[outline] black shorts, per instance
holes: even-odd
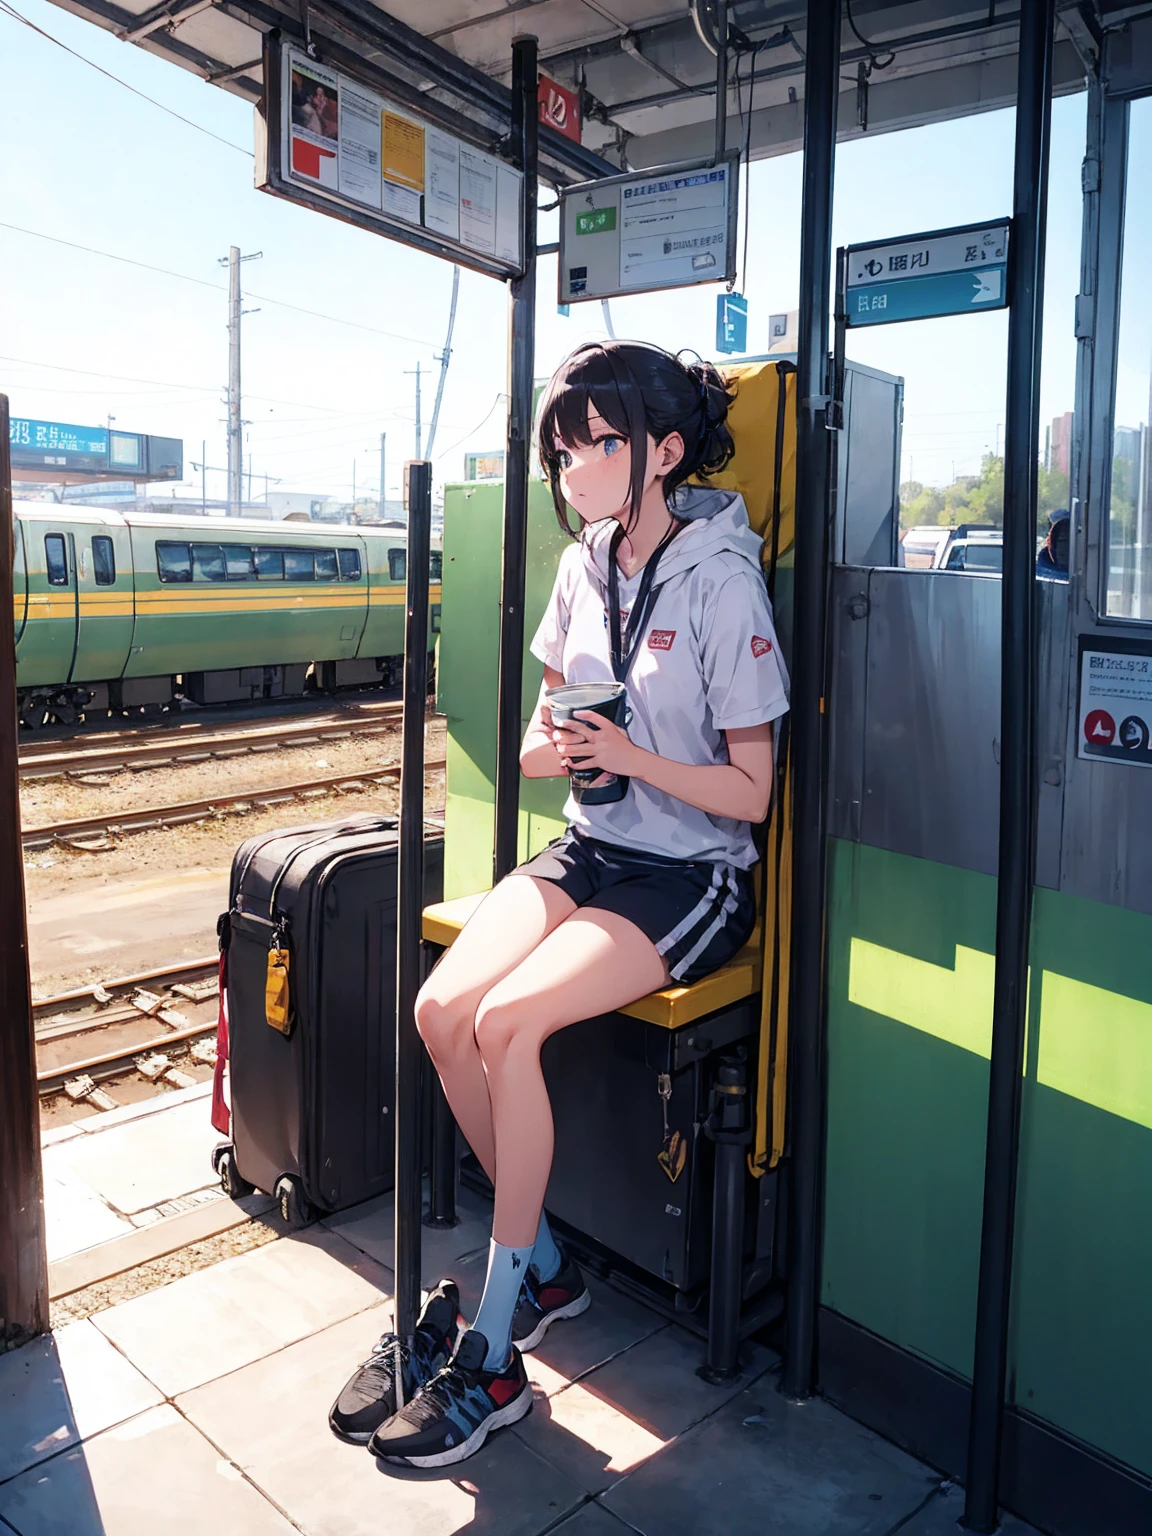
[[[725,965],[747,942],[757,921],[753,872],[725,864],[676,860],[633,850],[588,837],[571,828],[559,839],[515,871],[558,884],[579,906],[611,911],[633,922],[653,943],[667,963],[671,977],[685,986]]]

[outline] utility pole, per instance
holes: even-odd
[[[422,460],[421,391],[421,365],[418,360],[415,370],[405,370],[410,375],[414,374],[416,382],[415,387],[415,460]]]
[[[384,497],[386,493],[384,489],[384,445],[389,437],[385,431],[379,435],[379,521],[384,521]]]
[[[451,344],[457,305],[460,274],[460,268],[454,265],[450,311],[444,348],[437,358],[440,365],[440,371],[426,450],[424,456],[431,459],[451,351]],[[417,458],[421,457],[418,444]],[[419,409],[417,415],[419,420]]]
[[[227,258],[220,258],[219,263],[229,268],[229,309],[228,313],[229,363],[227,398],[228,486],[228,516],[239,516],[243,491],[243,455],[241,407],[241,365],[240,350],[242,314],[256,311],[243,311],[241,305],[240,266],[242,262],[260,258],[261,252],[242,255],[238,247],[232,246]]]
[[[356,460],[354,456],[352,468],[352,511],[355,512],[356,504]]]
[[[207,471],[206,460],[206,440],[202,440],[202,457],[200,466],[202,483],[202,515],[206,515],[206,475]]]

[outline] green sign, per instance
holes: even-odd
[[[617,208],[611,207],[578,213],[576,217],[576,235],[583,235],[614,231],[617,225]]]

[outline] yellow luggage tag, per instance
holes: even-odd
[[[286,1036],[290,1035],[292,1024],[290,997],[289,972],[290,957],[289,951],[283,944],[283,936],[279,928],[273,931],[271,946],[268,952],[265,994],[265,1010],[267,1024]]]
[[[657,1154],[657,1161],[671,1182],[675,1183],[683,1171],[686,1163],[687,1147],[685,1139],[679,1131],[670,1131],[668,1123],[668,1107],[672,1093],[671,1076],[662,1072],[658,1077],[658,1093],[662,1101],[663,1111],[663,1142],[661,1150]]]

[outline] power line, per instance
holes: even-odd
[[[226,291],[224,285],[106,251],[0,220],[0,227],[12,231],[60,245],[88,254],[136,267],[220,292]],[[427,339],[393,332],[342,317],[333,316],[249,290],[248,297],[300,314],[353,328],[394,340],[430,348],[435,344]],[[1,8],[7,0],[0,0]]]
[[[0,10],[15,20],[112,81],[175,119],[250,158],[255,158],[252,151],[221,136],[170,108],[89,59],[31,21],[16,10],[5,0],[0,0]]]

